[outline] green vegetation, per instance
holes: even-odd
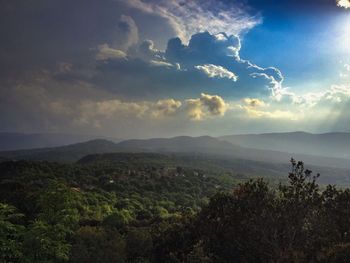
[[[339,190],[332,186],[320,189],[311,171],[304,169],[303,163],[292,160],[292,172],[288,175],[289,183],[272,185],[261,179],[248,179],[225,171],[215,172],[211,169],[199,169],[196,162],[192,167],[174,156],[155,154],[111,154],[85,157],[77,164],[67,164],[33,161],[7,161],[0,163],[0,262],[350,262],[350,189]]]

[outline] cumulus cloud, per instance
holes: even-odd
[[[237,81],[238,77],[232,72],[224,68],[224,67],[211,64],[204,64],[206,65],[201,65],[195,66],[195,68],[207,75],[210,78],[226,78],[230,79],[234,81]]]
[[[330,89],[329,89],[324,92],[320,92],[319,94],[315,93],[319,96],[315,96],[316,98],[316,102],[321,103],[325,102],[336,103],[345,102],[349,101],[350,97],[350,85],[348,84],[345,84],[341,85],[332,85]]]
[[[127,56],[128,55],[124,52],[120,50],[111,48],[108,44],[102,44],[97,47],[97,49],[96,60],[105,61],[103,60],[113,59],[117,59],[126,58]]]
[[[344,63],[343,68],[340,72],[339,74],[340,78],[344,79],[349,77],[350,71],[350,64],[345,64]]]
[[[116,32],[114,34],[115,36],[111,44],[113,48],[116,48],[121,49],[125,51],[129,48],[137,44],[139,40],[138,29],[138,28],[134,20],[131,16],[123,15],[122,14],[117,24]]]
[[[163,59],[163,52],[155,48],[154,43],[152,40],[144,40],[139,46],[136,52],[136,56],[138,56],[146,60]]]
[[[156,102],[153,108],[154,108],[152,112],[153,116],[157,117],[168,116],[172,116],[176,114],[182,105],[182,102],[177,100],[171,99],[164,99],[157,102]]]
[[[298,120],[298,115],[295,113],[291,111],[285,110],[279,110],[267,111],[259,110],[251,108],[245,108],[246,111],[249,117],[254,118],[271,119],[275,119],[290,120],[294,121]]]
[[[84,101],[78,104],[77,111],[79,113],[75,121],[82,124],[92,124],[96,127],[101,127],[101,122],[111,119],[115,119],[127,117],[128,118],[135,118],[142,119],[146,118],[151,119],[158,119],[175,116],[179,112],[182,105],[181,101],[173,99],[165,99],[154,102],[150,101],[123,101],[119,99],[109,99],[111,100],[92,101],[94,100]]]
[[[217,95],[211,95],[203,93],[202,93],[200,98],[194,99],[189,99],[186,101],[187,105],[187,109],[188,115],[191,119],[196,120],[201,120],[209,116],[223,116],[228,108],[228,106],[223,99],[223,98]]]
[[[114,35],[113,39],[108,43],[101,44],[97,46],[97,53],[95,59],[99,61],[105,61],[111,59],[119,59],[128,57],[126,52],[130,49],[129,48],[137,46],[139,40],[138,33],[138,28],[135,22],[132,17],[125,15],[121,15],[121,16],[117,24],[117,27],[115,31],[112,35]]]
[[[350,72],[350,64],[345,64],[344,67],[346,71]]]
[[[46,72],[33,76],[33,79],[27,79],[24,83],[20,82],[13,85],[3,86],[0,95],[0,105],[2,129],[7,130],[17,130],[25,132],[35,132],[39,126],[43,132],[60,132],[64,131],[85,132],[87,127],[89,131],[105,131],[106,129],[118,127],[125,130],[132,125],[142,125],[146,120],[152,122],[160,122],[164,120],[177,118],[182,112],[182,102],[173,98],[151,101],[153,100],[139,100],[135,101],[116,98],[110,94],[106,94],[97,88],[87,83],[77,82],[75,83],[55,80],[48,72]]]
[[[289,98],[291,103],[304,108],[318,107],[322,106],[323,107],[328,107],[332,105],[341,103],[346,102],[350,99],[350,84],[339,84],[337,85],[333,85],[329,88],[319,92],[309,92],[304,94],[298,95],[294,93],[290,92],[288,94]]]
[[[170,63],[164,61],[152,60],[150,62],[151,67],[152,66],[167,67],[172,67],[174,66]]]
[[[72,1],[61,0],[56,9],[42,1],[28,6],[19,1],[11,1],[12,10],[0,10],[5,22],[0,26],[4,32],[2,42],[0,83],[1,87],[0,98],[1,125],[3,130],[34,131],[66,131],[83,132],[101,130],[102,135],[108,128],[112,135],[143,133],[147,131],[152,135],[155,130],[173,130],[177,127],[183,127],[183,133],[191,133],[198,127],[205,131],[214,130],[212,123],[221,123],[230,132],[238,116],[243,118],[240,124],[253,119],[250,125],[256,127],[256,121],[270,127],[269,120],[275,120],[278,124],[282,119],[289,120],[299,118],[304,113],[311,119],[320,112],[324,113],[322,117],[344,109],[344,116],[348,116],[349,86],[343,77],[343,83],[319,92],[306,93],[300,88],[297,92],[284,88],[284,76],[277,67],[262,67],[242,57],[240,36],[261,21],[259,17],[249,16],[240,1],[223,1],[141,0],[91,1],[91,5],[82,5],[83,0]],[[341,72],[349,78],[350,66],[346,64]],[[26,14],[26,31],[21,25],[22,14]],[[64,20],[61,12],[57,12],[57,8],[65,11]],[[48,15],[38,17],[38,10]],[[20,39],[13,39],[14,35],[23,35]],[[165,44],[169,37],[180,36],[172,39]],[[206,120],[201,122],[191,122],[190,120]],[[30,76],[30,81],[22,76]]]
[[[224,2],[211,0],[205,1],[201,1],[197,0],[191,1],[171,0],[173,1],[163,0],[153,0],[149,1],[135,0],[118,0],[134,8],[146,13],[159,16],[165,19],[173,29],[176,35],[185,41],[189,39],[192,34],[203,31],[208,31],[212,33],[226,32],[230,34],[237,34],[245,30],[248,30],[261,22],[261,18],[249,16],[242,6],[225,4]]]
[[[155,49],[152,41],[144,41],[136,52],[128,53],[127,60],[109,60],[97,66],[93,81],[95,85],[113,92],[119,96],[135,98],[149,96],[160,98],[167,96],[175,97],[180,93],[184,93],[188,96],[194,96],[199,93],[215,93],[221,96],[228,96],[237,98],[254,97],[274,97],[278,99],[285,95],[283,84],[284,78],[280,70],[274,67],[263,68],[247,60],[241,59],[239,53],[241,46],[240,39],[236,36],[223,33],[213,34],[202,32],[193,35],[187,45],[178,38],[170,39],[165,52]],[[115,55],[115,50],[110,50],[109,46],[102,46],[100,58],[105,60],[110,56]]]
[[[205,32],[193,34],[188,45],[183,44],[179,37],[169,40],[165,55],[167,60],[173,63],[179,63],[182,68],[190,69],[195,68],[207,73],[208,77],[222,76],[236,79],[237,84],[233,87],[232,83],[225,83],[226,89],[229,88],[231,92],[241,93],[246,95],[253,94],[257,94],[277,97],[282,95],[283,88],[282,86],[284,78],[280,70],[274,67],[263,68],[249,61],[240,58],[239,53],[241,46],[240,39],[236,36],[222,33],[215,35]]]
[[[252,73],[249,75],[254,78],[262,78],[266,79],[269,83],[264,87],[268,87],[268,88],[271,92],[272,97],[280,101],[285,94],[285,90],[282,86],[284,79],[284,78],[280,70],[276,68],[272,67],[264,69],[256,66],[254,67],[260,71]]]
[[[244,99],[243,100],[244,104],[247,106],[255,108],[258,107],[265,107],[266,105],[266,103],[262,100],[255,98],[246,98]]]

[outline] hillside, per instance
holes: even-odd
[[[239,257],[239,262],[281,262],[285,262],[285,258],[297,258],[298,262],[308,262],[316,250],[322,262],[347,262],[332,259],[340,253],[347,253],[349,240],[346,233],[349,227],[349,191],[329,186],[322,192],[315,179],[301,162],[292,162],[288,178],[286,172],[279,175],[285,184],[278,185],[259,179],[252,180],[239,174],[195,167],[201,162],[216,163],[213,159],[188,155],[180,157],[171,154],[143,153],[114,153],[87,156],[74,165],[43,161],[9,161],[0,163],[0,221],[1,239],[0,262],[40,262],[44,259],[48,262],[136,262],[166,262],[195,262],[231,262],[232,257]]]
[[[244,147],[267,150],[273,150],[294,153],[298,153],[330,157],[350,159],[350,133],[334,133],[314,134],[302,132],[291,132],[289,133],[277,133],[255,134],[231,135],[219,137],[219,139]]]
[[[350,169],[350,163],[347,159],[308,155],[304,154],[289,153],[277,151],[246,148],[208,136],[196,137],[181,136],[167,139],[129,140],[118,143],[106,140],[95,140],[66,146],[5,152],[0,152],[0,157],[17,160],[25,159],[26,160],[41,160],[63,162],[75,162],[87,155],[93,154],[118,152],[141,153],[145,152],[162,153],[166,153],[189,154],[193,155],[200,154],[208,155],[219,159],[236,160],[236,162],[249,161],[254,161],[267,164],[271,166],[275,165],[284,164],[292,157],[303,160],[310,165],[314,166],[338,168],[343,169]]]
[[[84,156],[90,154],[101,153],[105,153],[118,151],[118,148],[114,142],[106,140],[100,139],[90,141],[63,146],[55,147],[23,150],[0,152],[0,156],[4,158],[10,159],[21,160],[41,160],[63,162],[74,162],[78,160]]]
[[[231,181],[220,180],[217,175],[204,170],[177,166],[175,161],[170,162],[169,157],[157,154],[124,154],[112,162],[76,164],[67,164],[38,161],[10,161],[0,163],[0,227],[1,233],[0,262],[41,262],[45,257],[47,262],[64,262],[55,258],[63,255],[72,262],[133,262],[121,260],[125,256],[135,258],[139,255],[147,256],[153,245],[145,246],[144,239],[149,240],[151,231],[155,241],[157,235],[152,229],[157,230],[160,223],[167,226],[167,221],[180,219],[182,213],[193,214],[199,211],[217,191],[227,190],[233,186],[235,179],[231,174]],[[91,252],[99,258],[91,261],[85,258]],[[136,233],[138,235],[130,240],[131,235]],[[23,260],[12,260],[24,256]]]
[[[185,136],[178,136],[180,137],[168,138],[159,138],[140,140],[130,140],[122,141],[116,145],[122,150],[129,151],[134,151],[138,152],[142,151],[163,152],[179,152],[186,153],[184,152],[199,153],[230,154],[240,148],[230,143],[223,142],[215,138],[208,136],[195,137]]]
[[[28,133],[0,132],[0,151],[7,151],[27,149],[42,148],[56,147],[64,145],[68,145],[87,141],[92,140],[97,138],[104,139],[108,139],[114,141],[118,141],[117,139],[91,135],[74,134],[54,133]]]
[[[88,165],[104,165],[110,163],[127,163],[130,165],[148,164],[155,165],[169,165],[173,167],[180,166],[195,169],[205,170],[216,175],[222,180],[232,180],[226,175],[235,175],[235,177],[241,179],[261,177],[277,182],[285,179],[282,175],[289,173],[290,167],[288,158],[283,162],[279,163],[267,162],[234,158],[209,154],[198,153],[194,155],[190,153],[173,153],[169,154],[149,153],[106,153],[104,154],[97,154],[87,155],[78,161],[79,164]],[[342,186],[350,186],[350,169],[345,169],[321,166],[314,165],[307,163],[309,169],[322,175],[318,182],[325,184],[332,184]]]
[[[229,141],[220,140],[209,136],[193,137],[182,136],[168,139],[129,140],[118,143],[117,145],[121,151],[144,152],[164,152],[187,153],[204,153],[227,157],[234,159],[250,160],[273,163],[284,163],[292,157],[302,160],[309,164],[319,166],[350,169],[350,165],[349,161],[343,158],[335,158],[323,156],[313,156],[313,155],[296,152],[283,152],[282,149],[278,150],[267,150],[250,148],[244,147]]]

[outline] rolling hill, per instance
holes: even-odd
[[[291,132],[289,133],[277,133],[255,134],[231,135],[219,137],[219,139],[244,147],[258,149],[279,151],[293,153],[298,153],[329,157],[350,159],[350,133],[334,133],[314,134],[302,132]]]
[[[114,152],[118,151],[118,148],[114,142],[106,140],[100,139],[88,141],[86,142],[73,144],[65,146],[54,147],[33,149],[24,150],[10,151],[0,152],[0,157],[8,159],[21,160],[40,160],[62,162],[74,162],[78,160],[84,156],[91,154],[102,153]]]
[[[0,151],[7,151],[27,149],[42,148],[56,147],[64,145],[68,145],[83,142],[90,140],[97,139],[95,138],[108,139],[115,142],[120,140],[117,139],[91,135],[74,134],[54,133],[20,133],[0,132]]]
[[[203,154],[228,159],[246,160],[277,164],[285,164],[292,156],[296,159],[301,160],[311,165],[337,168],[350,169],[350,163],[347,159],[318,156],[296,153],[291,154],[286,152],[247,148],[243,147],[208,136],[196,137],[181,136],[181,137],[141,140],[128,140],[117,143],[111,141],[99,139],[65,146],[27,150],[4,152],[0,152],[0,156],[4,158],[11,159],[42,160],[65,162],[75,162],[87,155],[102,153],[125,152],[133,153],[142,152],[165,153],[190,154],[195,156],[195,154]]]

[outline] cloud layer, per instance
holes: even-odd
[[[148,1],[134,0],[119,0],[134,8],[143,12],[162,17],[170,24],[173,29],[175,34],[185,41],[188,41],[192,35],[198,32],[207,31],[212,33],[225,32],[229,34],[237,34],[252,28],[261,22],[261,18],[257,16],[251,16],[245,11],[243,6],[226,4],[224,1],[217,1],[211,0],[203,1],[193,0],[195,1],[167,0]]]
[[[242,56],[243,39],[246,32],[262,22],[262,16],[252,13],[250,8],[238,1],[127,0],[67,0],[53,1],[39,0],[29,4],[17,0],[8,2],[0,12],[0,32],[2,39],[0,50],[0,116],[1,130],[30,132],[43,131],[92,133],[125,137],[159,136],[185,134],[226,134],[234,132],[252,132],[273,129],[296,129],[325,127],[324,120],[326,113],[340,120],[328,125],[344,126],[349,120],[348,116],[350,92],[349,81],[350,68],[348,63],[342,64],[341,81],[309,93],[302,85],[296,88],[285,88],[285,76],[279,68],[266,62],[264,66]],[[257,51],[264,57],[263,49]]]

